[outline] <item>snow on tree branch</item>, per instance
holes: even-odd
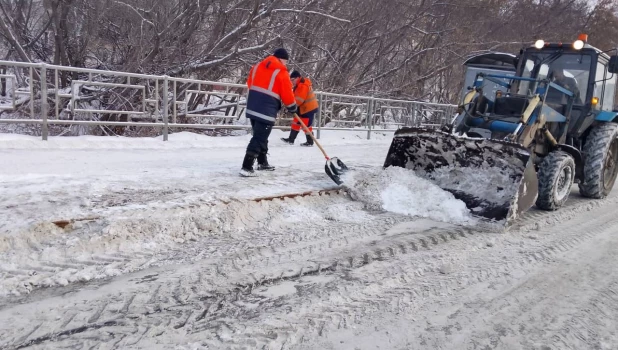
[[[129,8],[139,16],[142,20],[142,22],[145,22],[155,27],[155,24],[151,21],[145,18],[142,14],[143,13],[148,13],[150,12],[143,9],[138,9],[133,6],[122,1],[115,0],[114,2],[118,4],[123,5]]]
[[[206,68],[224,63],[237,56],[259,50],[263,49],[272,43],[276,39],[271,39],[271,40],[260,45],[234,50],[236,51],[232,52],[221,58],[207,61],[201,61],[190,63],[185,66],[179,67],[169,70],[166,74],[172,76],[176,76],[186,72],[188,72]]]
[[[340,18],[330,15],[316,11],[306,10],[286,9],[276,9],[272,11],[273,13],[280,12],[290,12],[295,13],[312,14],[321,16],[334,20],[346,23],[351,23],[351,21],[346,19]]]

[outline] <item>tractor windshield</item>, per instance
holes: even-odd
[[[592,59],[590,55],[579,53],[562,53],[556,52],[529,52],[523,58],[523,65],[521,76],[526,78],[547,79],[575,93],[575,97],[574,104],[582,104],[586,96]],[[521,81],[519,85],[518,94],[526,95],[530,95],[534,93],[535,86],[533,82]],[[566,96],[563,95],[558,97],[560,103],[566,103]],[[554,96],[559,93],[554,89],[550,89],[548,93]]]

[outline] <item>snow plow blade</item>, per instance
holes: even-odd
[[[464,202],[472,215],[503,224],[507,226],[523,212],[527,210],[535,203],[538,192],[538,180],[529,151],[519,144],[497,140],[465,138],[435,130],[407,127],[396,131],[383,167],[397,166],[413,170],[417,176],[430,181],[443,189],[452,193],[454,197]]]

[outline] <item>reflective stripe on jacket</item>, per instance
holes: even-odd
[[[295,99],[296,97],[296,103],[299,107],[299,114],[303,115],[314,110],[318,109],[318,102],[312,88],[312,84],[309,78],[300,78],[297,85],[294,89]]]
[[[292,84],[286,66],[273,56],[269,56],[262,61],[252,67],[249,73],[247,81],[247,85],[249,89],[247,100],[247,105],[246,114],[248,118],[258,120],[271,125],[275,123],[276,116],[281,107],[281,102],[290,110],[296,110],[296,105],[294,97]]]

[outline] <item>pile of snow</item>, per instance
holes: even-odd
[[[410,170],[398,167],[389,167],[385,169],[378,167],[371,170],[352,171],[346,174],[342,178],[352,198],[364,203],[368,209],[379,210],[384,210],[410,216],[429,218],[433,220],[457,224],[475,224],[477,220],[472,217],[463,201],[456,199],[453,195],[430,182],[417,176]]]
[[[143,208],[129,206],[112,212],[102,213],[101,217],[71,223],[63,229],[49,222],[40,224],[27,230],[9,233],[0,231],[0,296],[28,294],[35,289],[88,281],[121,275],[151,267],[182,262],[190,263],[197,259],[215,258],[229,252],[230,247],[238,247],[237,240],[243,241],[258,231],[263,237],[249,244],[262,245],[266,235],[272,237],[302,235],[308,237],[313,234],[312,227],[320,228],[335,223],[351,224],[367,222],[373,218],[362,211],[364,204],[350,200],[344,196],[322,196],[315,194],[308,196],[282,200],[278,199],[258,202],[247,200],[229,199],[225,201],[196,201],[189,206],[185,205],[165,208],[154,206]],[[188,247],[196,247],[197,242],[202,242],[197,252]]]

